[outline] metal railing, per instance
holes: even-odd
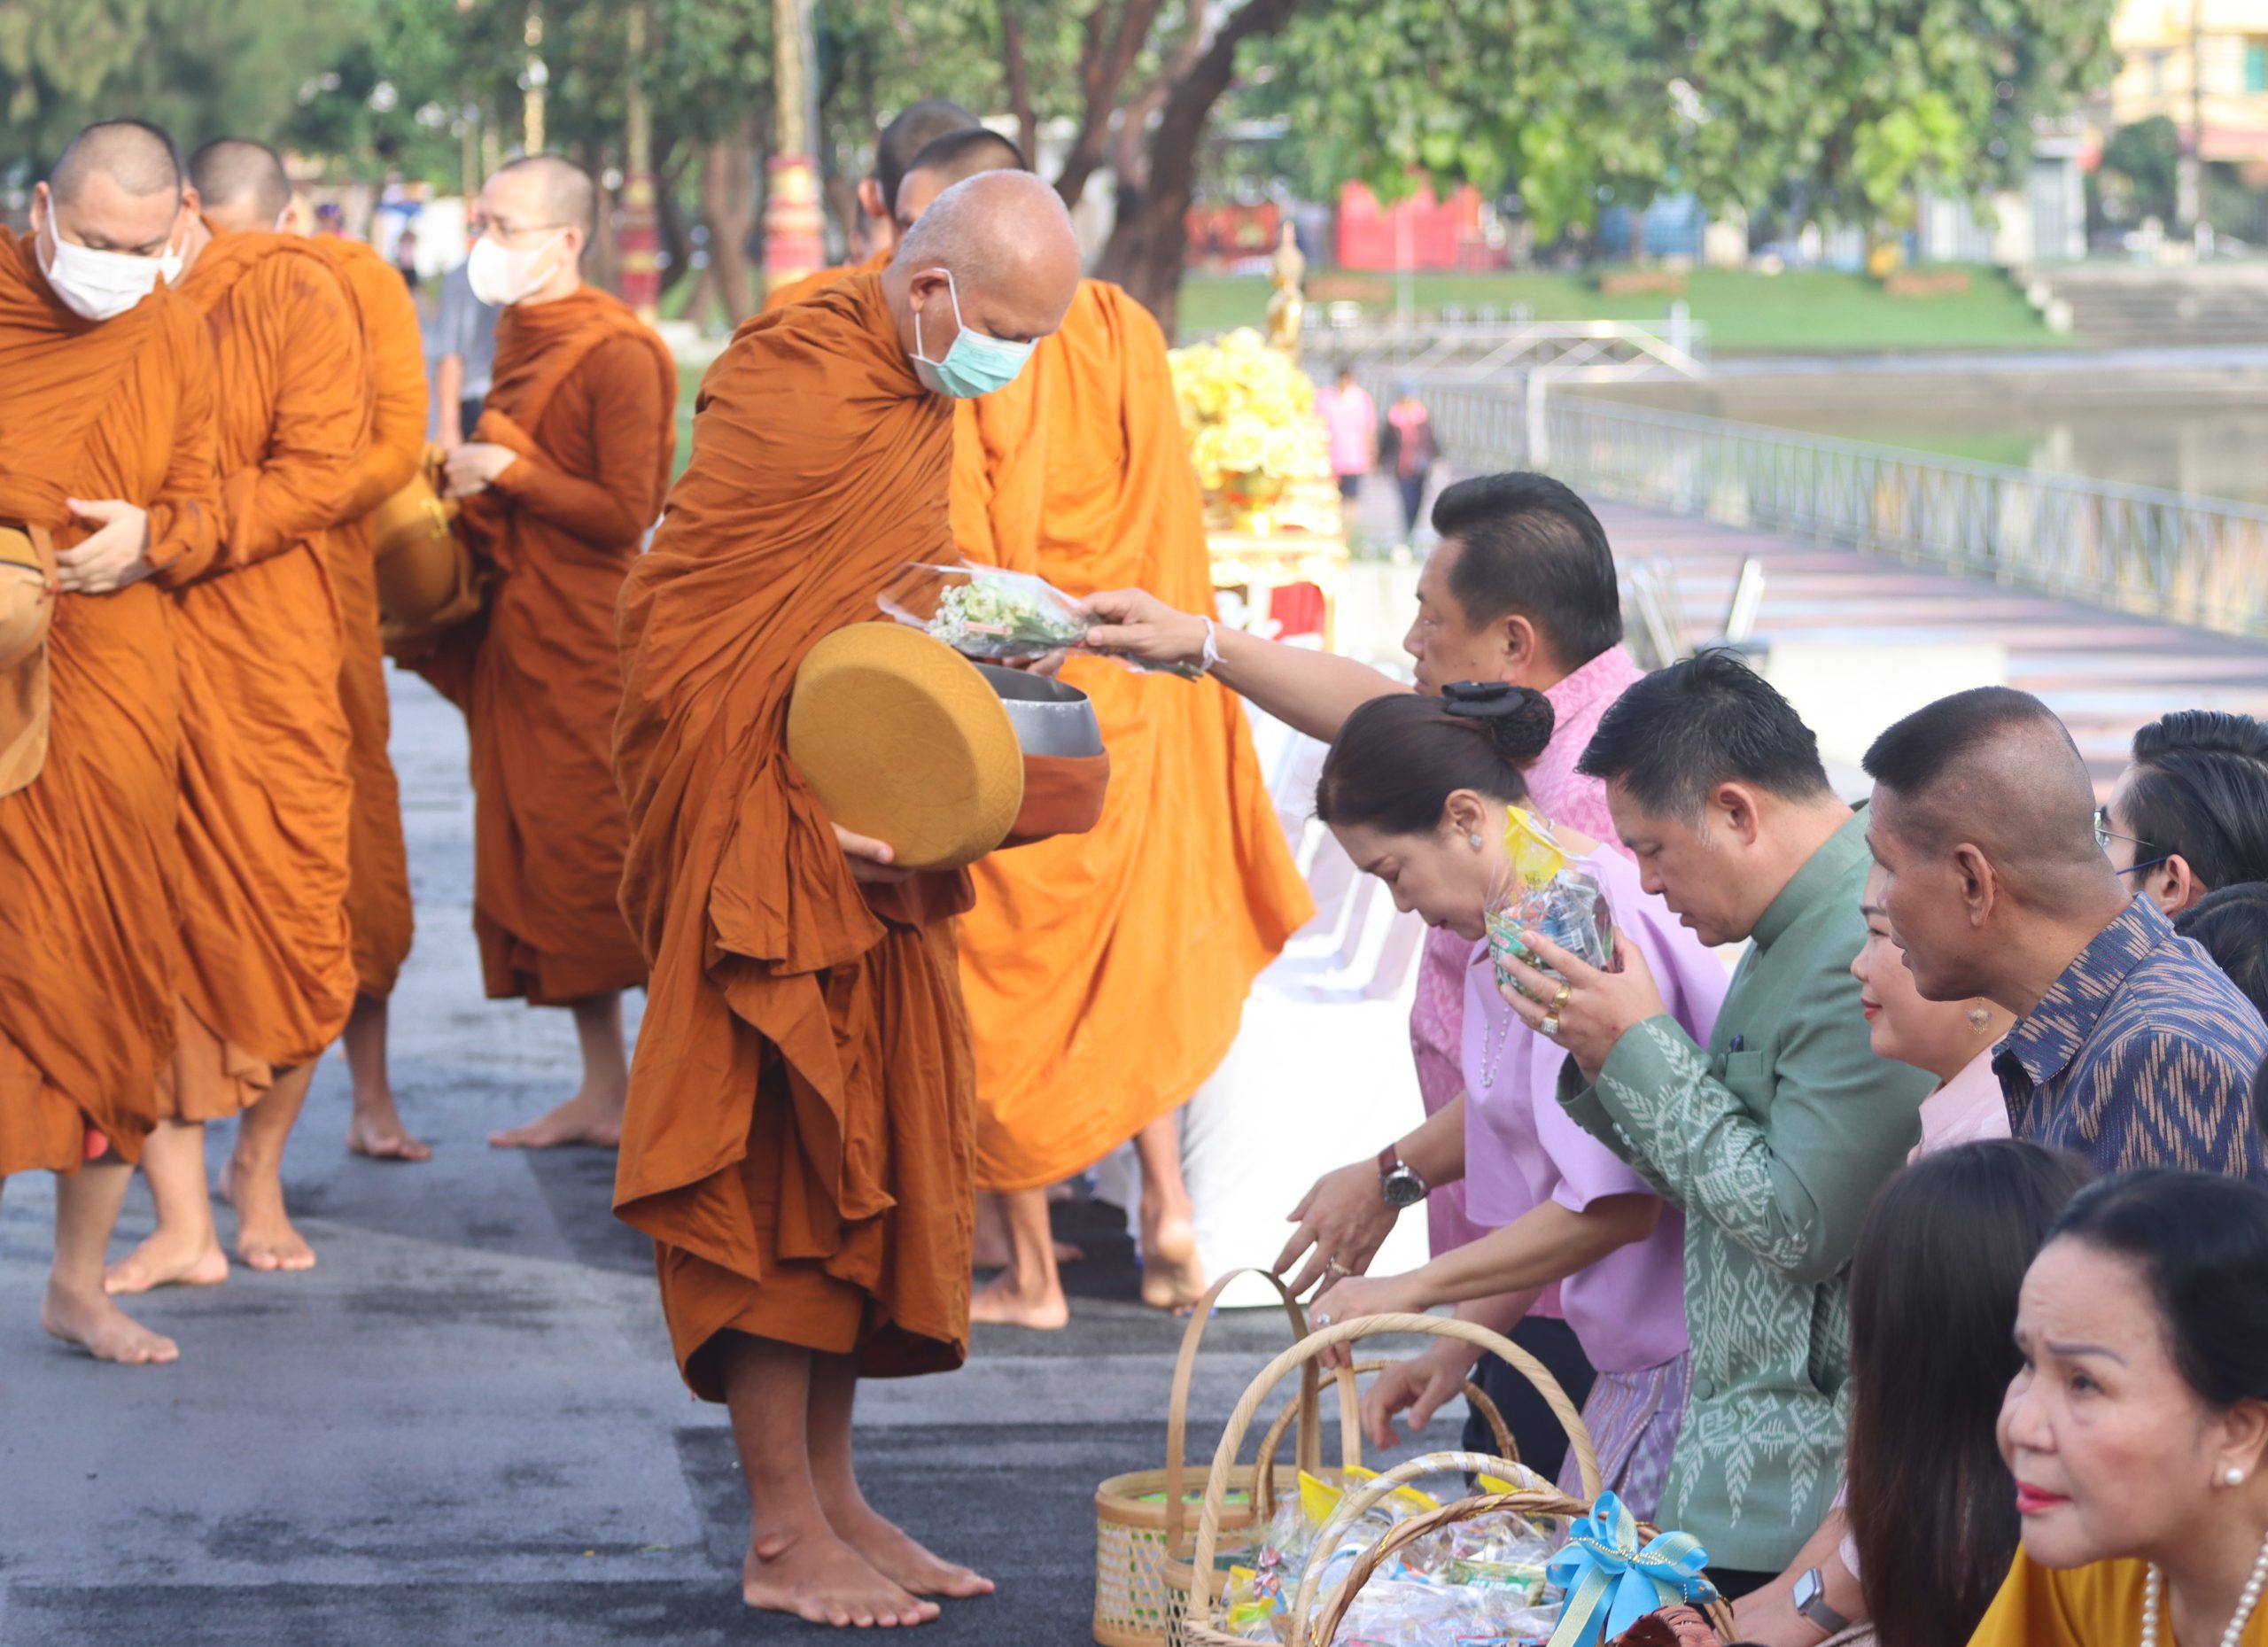
[[[1366,318],[1347,324],[1316,322],[1312,309],[1302,345],[1309,362],[1319,371],[1348,365],[1359,370],[1379,369],[1443,381],[1508,379],[1541,370],[1557,380],[1622,381],[1701,377],[1706,373],[1707,329],[1702,322],[1686,320],[1660,323],[1619,321],[1489,321],[1442,318],[1402,324],[1392,317]]]
[[[1938,456],[1899,448],[1562,395],[1544,397],[1433,382],[1422,390],[1441,451],[1466,472],[1541,468],[1585,493],[1731,524],[1788,532],[2233,634],[2268,636],[2268,507]]]

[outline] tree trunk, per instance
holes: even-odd
[[[1016,128],[1016,142],[1024,153],[1028,165],[1037,165],[1037,136],[1025,54],[1021,0],[998,0],[1004,74],[1010,109]]]
[[[1232,82],[1238,49],[1245,41],[1274,34],[1288,19],[1299,0],[1247,0],[1225,19],[1189,72],[1174,82],[1146,147],[1148,174],[1138,194],[1122,190],[1119,214],[1101,260],[1100,276],[1116,282],[1153,313],[1169,339],[1176,334],[1178,291],[1186,256],[1186,216],[1192,200],[1198,151],[1215,106]]]
[[[711,286],[727,324],[735,327],[754,310],[747,247],[755,224],[757,147],[754,113],[745,114],[738,129],[709,144],[704,153],[702,207],[709,232],[708,253]]]
[[[1076,206],[1103,158],[1119,93],[1161,10],[1161,0],[1123,0],[1117,11],[1115,25],[1106,32],[1105,17],[1113,8],[1099,3],[1087,17],[1083,37],[1079,74],[1084,101],[1080,127],[1055,186],[1067,206]]]

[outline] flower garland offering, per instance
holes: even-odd
[[[1026,658],[1078,645],[1085,639],[1086,621],[1075,602],[1036,576],[991,568],[908,563],[879,599],[882,610],[903,623],[920,628],[967,656],[990,660]]]

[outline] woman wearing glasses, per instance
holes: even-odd
[[[2133,736],[2132,761],[2095,816],[2096,837],[2132,892],[2150,897],[2168,916],[2178,916],[2213,891],[2244,882],[2268,880],[2268,727],[2247,715],[2186,710],[2144,726]]]

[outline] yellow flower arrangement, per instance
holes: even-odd
[[[1239,329],[1213,342],[1173,351],[1171,361],[1179,411],[1190,440],[1192,459],[1207,492],[1219,494],[1239,478],[1282,485],[1328,472],[1324,437],[1315,414],[1315,385],[1285,355],[1271,348],[1252,329]]]

